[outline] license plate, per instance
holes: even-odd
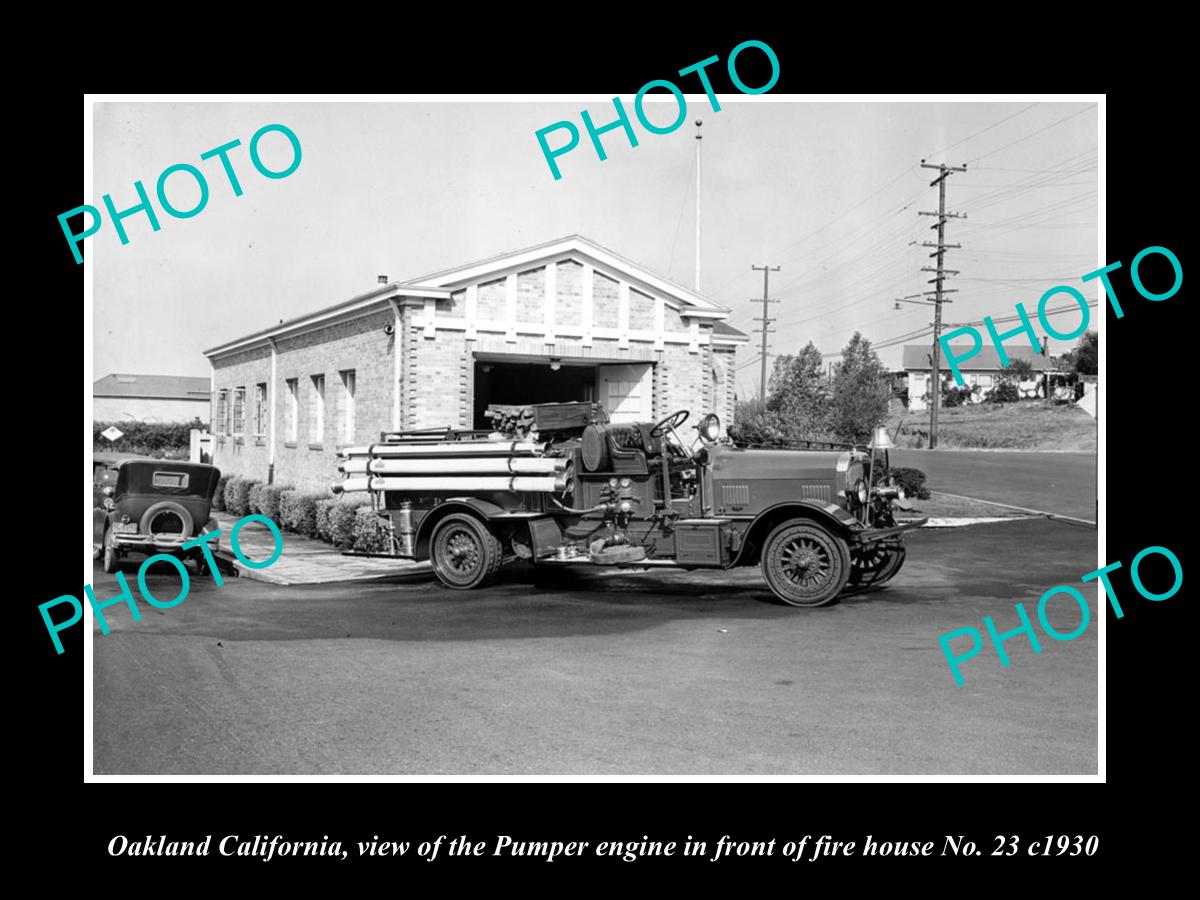
[[[114,532],[119,533],[137,533],[137,523],[114,523]]]

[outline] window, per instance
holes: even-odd
[[[265,432],[266,428],[266,413],[267,387],[266,383],[259,383],[255,385],[254,404],[254,434],[261,437]]]
[[[310,444],[322,445],[325,428],[325,374],[311,376],[312,390],[310,401],[310,425],[309,440]]]
[[[285,440],[292,443],[296,443],[298,439],[298,379],[286,379],[287,393],[287,423]]]
[[[159,471],[152,474],[152,485],[155,487],[187,489],[190,476],[186,473]]]
[[[340,436],[342,442],[349,443],[354,440],[355,426],[355,404],[356,374],[355,370],[345,370],[340,373],[342,384],[342,418]]]
[[[245,395],[246,392],[244,387],[239,387],[234,389],[233,416],[233,434],[240,435],[244,433]]]
[[[228,399],[228,389],[219,389],[217,397],[217,409],[214,426],[216,433],[223,434],[227,433]]]

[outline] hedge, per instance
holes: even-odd
[[[317,501],[316,507],[316,537],[326,543],[333,543],[331,531],[331,513],[333,508],[339,501],[331,496]]]
[[[229,474],[222,474],[218,480],[216,489],[213,498],[212,506],[214,510],[221,511],[226,511],[225,496],[226,486],[233,476]]]
[[[261,506],[263,490],[268,486],[264,483],[259,482],[252,485],[248,493],[248,505],[250,513],[258,514],[262,512]]]
[[[324,499],[325,494],[301,492],[294,490],[285,490],[280,494],[279,507],[280,520],[283,527],[296,533],[311,537],[316,537],[316,505],[319,500]]]
[[[365,505],[369,506],[369,501],[364,496],[356,499],[344,499],[331,504],[329,516],[329,529],[331,542],[339,549],[350,549],[354,547],[356,530],[356,522],[357,510]]]
[[[281,505],[281,498],[284,493],[294,489],[289,485],[274,485],[262,485],[257,506],[257,511],[271,519],[277,523],[282,524]]]
[[[132,452],[154,454],[161,452],[179,451],[188,452],[190,447],[190,431],[195,428],[204,429],[204,425],[198,418],[190,422],[159,423],[132,421],[108,422],[93,422],[93,446],[119,452]],[[102,437],[100,433],[113,426],[124,433],[113,443]]]
[[[253,487],[261,482],[256,479],[245,479],[235,476],[228,481],[225,487],[224,500],[224,510],[235,516],[242,517],[251,513],[250,502],[250,492]]]
[[[371,506],[360,506],[355,509],[354,543],[354,549],[363,552],[390,552],[392,548],[390,520],[380,516]]]

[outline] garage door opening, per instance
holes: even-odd
[[[557,369],[552,369],[549,358],[537,361],[503,362],[484,358],[475,361],[474,380],[474,428],[489,428],[492,422],[483,415],[489,404],[520,405],[553,402],[592,401],[600,403],[614,422],[650,422],[652,414],[653,365],[649,363],[607,363],[560,361]]]
[[[524,405],[549,402],[590,401],[596,400],[596,365],[561,365],[556,371],[551,369],[549,363],[505,363],[475,361],[474,428],[489,428],[492,422],[483,415],[489,404]]]

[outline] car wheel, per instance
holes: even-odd
[[[116,572],[119,564],[120,558],[118,550],[116,545],[114,532],[109,528],[104,532],[103,547],[103,568],[106,573],[111,574]]]
[[[502,562],[502,549],[500,543],[481,520],[466,514],[451,514],[437,524],[432,536],[430,554],[434,572],[443,585],[452,589],[465,590],[485,585],[494,575]]]
[[[906,557],[906,550],[903,543],[891,544],[876,543],[868,545],[851,548],[851,571],[849,581],[849,587],[873,587],[881,585],[892,578],[898,572]]]
[[[791,520],[780,525],[768,536],[762,552],[761,565],[765,580],[779,599],[792,606],[815,607],[831,603],[848,581],[851,568],[847,542],[820,526],[804,520]]]

